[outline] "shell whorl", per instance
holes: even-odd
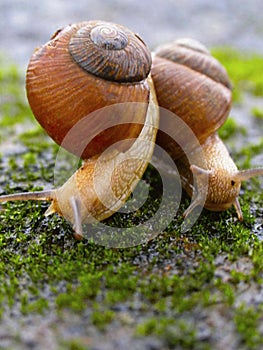
[[[70,152],[85,160],[98,155],[115,143],[118,150],[126,149],[131,145],[117,142],[126,139],[134,140],[139,137],[145,118],[150,95],[150,89],[148,81],[148,71],[151,67],[151,55],[150,51],[141,39],[124,27],[119,26],[100,21],[86,21],[67,26],[57,31],[50,40],[36,50],[30,59],[27,71],[26,85],[28,101],[36,118],[41,125],[57,144],[61,145]],[[121,40],[115,40],[111,29],[100,30],[109,26],[115,28],[124,33]],[[129,77],[123,77],[123,71],[131,73]],[[121,107],[123,103],[127,105],[125,111]],[[118,56],[122,58],[123,63],[119,63]],[[100,70],[96,68],[98,62],[101,66]],[[107,32],[107,40],[102,39]],[[106,112],[104,108],[112,106]],[[84,44],[80,43],[83,35]],[[132,61],[135,56],[137,64]],[[75,62],[79,60],[83,66]],[[73,51],[75,58],[71,57]],[[86,54],[86,50],[91,52]]]
[[[173,41],[173,42],[162,46],[156,51],[156,55],[169,60],[186,66],[192,69],[205,75],[215,81],[222,84],[229,89],[231,89],[232,85],[225,69],[210,53],[206,47],[203,44],[196,40],[188,38],[184,38]]]
[[[154,82],[159,104],[163,108],[168,110],[180,118],[194,133],[201,144],[211,135],[217,131],[227,118],[231,105],[232,96],[230,86],[231,84],[225,69],[209,52],[202,44],[194,40],[182,39],[157,48],[155,52],[151,74]],[[174,132],[173,137],[169,138],[165,133],[159,132],[157,136],[157,143],[166,149],[174,159],[179,159],[182,155],[182,150],[175,141],[180,139],[180,135],[185,133],[181,130],[175,130],[173,118],[169,122],[168,118],[163,117],[161,111],[160,124],[160,129],[165,128]],[[191,150],[194,149],[191,138],[185,138],[185,147]]]
[[[98,21],[86,22],[71,38],[69,44],[69,51],[72,57],[78,65],[86,71],[98,77],[108,80],[118,82],[138,82],[146,78],[150,71],[152,62],[150,52],[146,45],[139,36],[123,26],[108,22]]]

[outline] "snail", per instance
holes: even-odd
[[[102,220],[110,216],[123,205],[142,176],[152,155],[159,121],[159,112],[150,72],[152,60],[149,49],[140,37],[124,26],[102,21],[89,21],[70,25],[56,32],[47,43],[35,50],[28,65],[26,79],[26,86],[28,101],[36,119],[56,143],[83,160],[82,166],[58,189],[6,195],[1,196],[0,202],[16,200],[43,200],[52,202],[45,215],[58,213],[73,224],[75,238],[82,239],[83,235],[82,224]]]
[[[155,87],[158,102],[162,109],[160,113],[160,130],[174,130],[174,133],[170,139],[165,132],[159,131],[156,142],[169,153],[176,162],[183,186],[188,194],[193,195],[192,202],[183,215],[188,216],[198,205],[204,203],[204,207],[213,211],[223,211],[234,205],[239,220],[243,221],[243,217],[238,198],[241,186],[241,182],[255,176],[263,175],[263,167],[245,170],[238,170],[227,149],[223,142],[219,137],[217,131],[227,118],[231,105],[231,84],[225,68],[218,62],[200,42],[192,39],[181,39],[157,48],[153,56],[153,64],[151,72]],[[200,149],[194,146],[191,139],[187,139],[183,134],[183,130],[177,130],[174,121],[163,116],[166,109],[178,116],[191,128],[201,145]],[[188,151],[186,155],[181,149],[182,143]],[[196,159],[196,163],[190,163],[189,158]],[[173,140],[181,140],[180,146]],[[193,177],[196,181],[196,186],[193,186]]]

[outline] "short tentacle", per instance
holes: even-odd
[[[72,206],[73,217],[74,223],[73,221],[74,237],[78,240],[82,240],[83,238],[83,232],[81,219],[80,206],[80,201],[78,198],[74,197],[73,196],[70,200],[71,208]]]
[[[240,206],[240,204],[238,198],[239,197],[236,197],[234,202],[233,204],[237,213],[238,217],[239,222],[240,221],[243,221],[243,215],[242,210]]]
[[[194,188],[192,201],[190,205],[186,210],[184,213],[184,217],[186,217],[199,205],[200,205],[204,204],[206,196],[207,196],[207,186],[206,186],[208,182],[209,170],[204,169],[199,167],[195,165],[191,165],[190,168],[193,174],[196,179],[196,188]]]

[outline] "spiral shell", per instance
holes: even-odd
[[[152,75],[154,82],[158,99],[159,105],[180,117],[192,130],[200,142],[202,143],[222,125],[227,117],[230,109],[232,96],[230,88],[231,84],[225,69],[207,50],[203,45],[198,42],[191,40],[182,40],[163,46],[156,50],[153,60]],[[163,132],[158,133],[157,141],[161,146],[166,148],[170,152],[174,159],[180,158],[182,154],[180,147],[175,145],[173,140],[170,140]],[[161,129],[176,130],[174,126],[173,122],[168,126],[163,127],[162,123],[166,123],[168,119],[162,118],[161,112],[160,125]],[[191,144],[191,140],[185,140],[186,147]],[[179,136],[184,132],[178,129]],[[173,135],[173,139],[176,139],[177,135]]]
[[[224,67],[213,57],[205,46],[201,43],[193,39],[187,38],[182,38],[161,47],[156,51],[156,55],[158,56],[179,64],[184,65],[197,72],[201,73],[205,75],[213,80],[222,84],[231,90],[231,83],[229,79],[228,75]]]
[[[149,74],[151,66],[151,57],[143,41],[129,30],[122,26],[111,23],[101,22],[96,22],[95,26],[93,21],[84,27],[79,29],[71,38],[69,45],[69,52],[77,63],[88,72],[104,79],[119,82],[138,82],[144,79]]]
[[[137,138],[144,122],[149,100],[150,91],[147,79],[151,66],[151,53],[142,40],[128,29],[120,25],[99,21],[90,21],[71,25],[57,31],[47,43],[36,50],[32,56],[28,66],[26,84],[28,100],[36,119],[57,144],[61,145],[72,153],[86,159],[100,154],[111,145],[122,139]],[[126,119],[125,113],[118,112],[103,114],[103,107],[128,102],[141,102],[125,109],[130,118]],[[118,125],[112,127],[114,119]],[[81,121],[79,128],[75,127]],[[92,140],[86,145],[88,139]]]

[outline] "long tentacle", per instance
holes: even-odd
[[[259,168],[255,168],[243,170],[238,171],[237,175],[236,173],[236,178],[240,181],[244,181],[249,179],[253,177],[259,176],[263,176],[263,168],[261,167],[257,167]]]
[[[0,203],[5,202],[11,201],[26,200],[52,201],[53,200],[56,198],[56,191],[54,190],[43,190],[45,191],[41,191],[22,193],[17,193],[13,194],[5,195],[0,196]]]

